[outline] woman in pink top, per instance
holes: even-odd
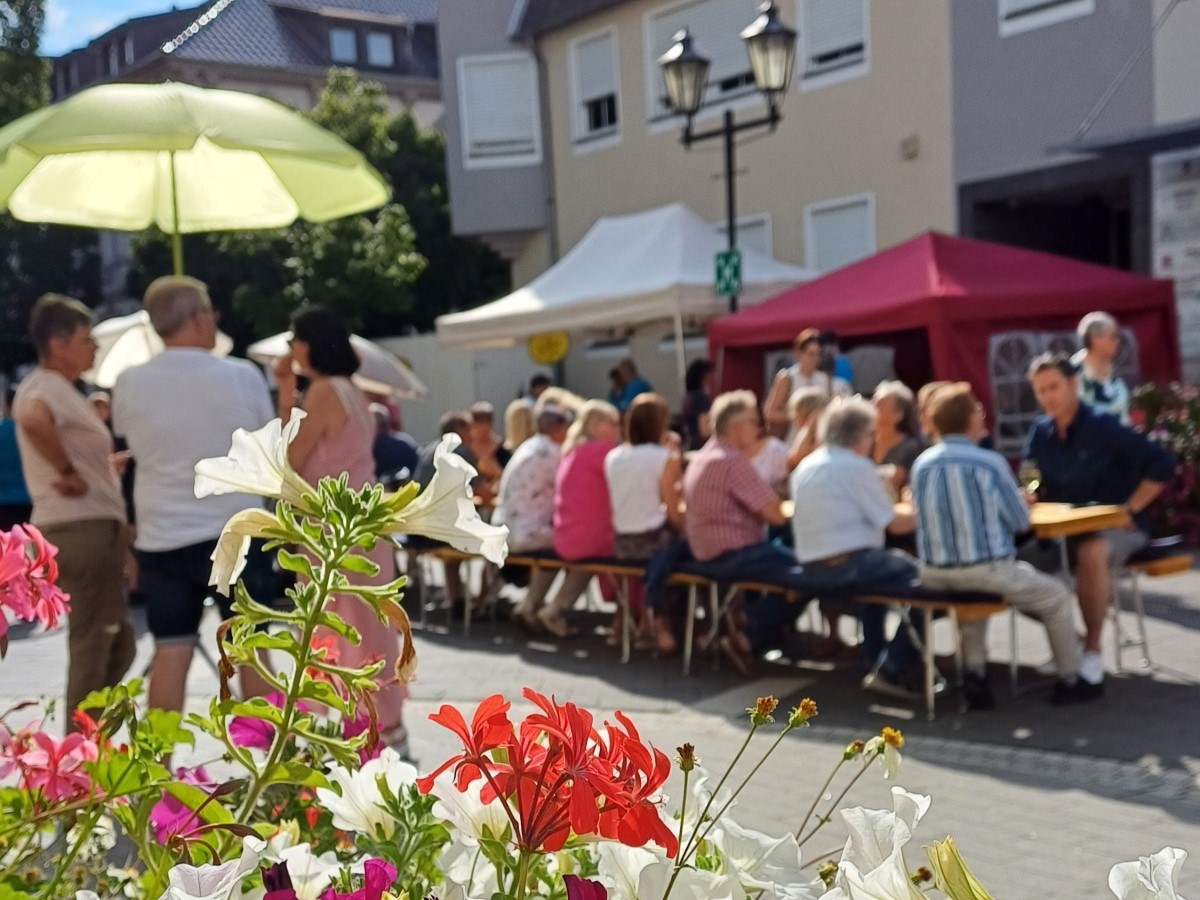
[[[619,438],[619,413],[606,401],[592,400],[583,404],[564,442],[555,481],[553,528],[554,550],[560,558],[571,560],[612,556],[614,537],[610,502],[604,471],[604,459]],[[592,577],[585,573],[568,571],[556,593],[546,606],[536,613],[536,624],[562,638],[577,632],[566,623],[565,614],[587,587]]]
[[[302,401],[307,415],[289,449],[289,462],[302,477],[315,486],[322,477],[346,475],[353,490],[375,481],[372,448],[375,427],[367,399],[350,380],[360,362],[350,342],[348,329],[332,312],[316,307],[298,312],[292,319],[291,352],[277,361],[273,371],[279,383],[279,414],[286,422],[296,401],[296,370],[311,381]],[[391,625],[380,621],[373,610],[355,597],[335,597],[329,608],[357,631],[361,640],[357,646],[334,634],[335,653],[342,664],[357,667],[382,659],[385,665],[378,676],[383,682],[392,679],[400,648],[398,634]],[[402,757],[407,755],[407,735],[402,720],[402,705],[407,693],[403,686],[394,683],[379,687],[374,700],[381,740],[396,749]],[[395,579],[395,556],[390,543],[381,540],[368,556],[381,569],[376,576],[350,575],[363,584],[385,584]]]

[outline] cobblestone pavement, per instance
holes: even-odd
[[[470,638],[436,614],[417,638],[420,663],[407,710],[413,753],[427,768],[440,762],[453,748],[452,737],[426,720],[444,701],[467,707],[496,690],[517,699],[524,685],[586,706],[602,716],[617,708],[631,716],[646,736],[669,752],[685,740],[693,743],[707,768],[720,770],[736,751],[745,732],[744,708],[758,695],[776,694],[785,708],[810,695],[822,709],[812,728],[788,737],[739,800],[735,817],[744,824],[771,832],[795,827],[845,743],[892,723],[905,733],[904,762],[898,784],[933,796],[933,806],[906,858],[914,867],[923,860],[918,844],[954,834],[966,858],[994,895],[1004,898],[1101,898],[1110,895],[1105,886],[1110,865],[1175,844],[1192,852],[1179,886],[1183,897],[1200,893],[1200,571],[1154,582],[1146,602],[1154,668],[1113,673],[1111,634],[1107,634],[1108,693],[1101,703],[1063,710],[1047,704],[1049,683],[1033,669],[1048,657],[1048,644],[1035,622],[1019,622],[1020,695],[1009,696],[1005,663],[1011,654],[1007,620],[995,620],[990,637],[999,707],[990,713],[959,713],[953,696],[940,699],[938,719],[929,723],[915,706],[899,701],[879,702],[861,692],[853,663],[837,667],[777,661],[763,665],[754,679],[746,679],[703,656],[689,679],[680,675],[678,660],[657,660],[642,649],[627,666],[598,635],[558,643],[527,638],[507,623],[476,622]],[[0,664],[0,703],[62,693],[65,669],[66,637],[14,626],[8,659]],[[845,804],[890,807],[889,785],[873,771],[846,796]],[[199,710],[216,689],[215,673],[198,657],[189,684],[189,704]],[[804,848],[806,861],[839,848],[844,837],[835,823]],[[151,640],[143,634],[134,671],[143,671],[150,657]],[[606,620],[600,613],[578,614],[588,629]],[[948,633],[939,625],[938,650],[949,652]],[[207,617],[205,641],[211,646],[215,615]]]

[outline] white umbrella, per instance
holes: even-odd
[[[112,388],[121,372],[128,368],[144,363],[164,350],[162,341],[152,327],[147,312],[143,310],[132,314],[108,319],[97,324],[91,331],[98,347],[93,369],[83,375],[84,379],[104,389]],[[219,356],[228,356],[233,348],[233,340],[222,332],[218,332],[213,354]]]
[[[410,368],[383,347],[357,335],[351,335],[351,343],[361,362],[360,367],[351,380],[365,392],[392,396],[398,399],[424,399],[428,393],[427,389]],[[290,332],[284,332],[256,342],[248,348],[247,353],[250,359],[268,366],[289,352]]]

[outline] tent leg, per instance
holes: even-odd
[[[687,366],[684,342],[682,314],[677,308],[674,319],[676,352],[677,358],[678,375],[681,387],[686,390],[685,385],[686,370]]]

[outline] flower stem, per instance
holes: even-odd
[[[829,822],[832,815],[846,795],[869,768],[875,757],[871,757],[865,761],[863,765],[832,803],[826,813],[822,816],[812,830],[803,838],[798,841],[801,847],[819,831],[823,826]]]
[[[524,900],[525,897],[530,865],[530,851],[521,848],[519,855],[516,882],[514,886],[514,894],[515,900]]]
[[[43,897],[54,898],[58,896],[57,891],[71,865],[81,851],[84,844],[91,836],[94,828],[104,811],[104,806],[98,806],[87,819],[84,827],[80,828],[79,837],[57,864],[54,875],[43,892]]]
[[[805,827],[807,826],[821,799],[846,761],[844,754],[838,761],[818,791],[815,795],[812,803],[806,812],[796,830],[795,835],[798,842]]]
[[[683,830],[685,826],[688,795],[688,788],[690,776],[690,770],[683,771],[683,784],[681,805],[680,812],[679,831],[677,840],[678,846],[681,850],[683,846]]]

